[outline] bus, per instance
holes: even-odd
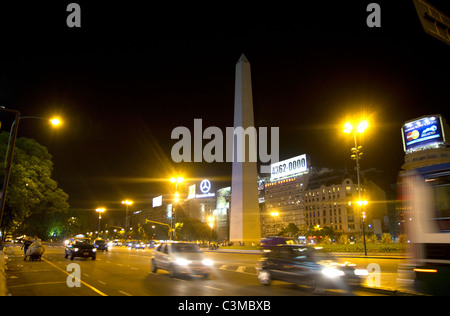
[[[399,188],[399,198],[402,202],[401,211],[401,220],[404,225],[404,230],[410,242],[409,252],[414,273],[414,290],[425,294],[438,295],[450,295],[450,173],[450,162],[428,166],[420,167],[400,172],[398,180]]]

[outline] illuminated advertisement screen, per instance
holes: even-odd
[[[195,198],[196,192],[196,186],[195,184],[190,186],[189,187],[189,192],[187,198],[187,199],[191,199]]]
[[[307,162],[306,158],[306,154],[305,154],[289,159],[271,164],[271,181],[273,180],[290,177],[296,175],[302,174],[307,172],[308,170]]]
[[[445,141],[442,129],[442,122],[440,116],[426,116],[428,117],[423,117],[416,120],[405,123],[402,129],[402,133],[404,148],[405,152],[415,148],[420,147],[431,145],[437,143],[441,143]]]
[[[153,198],[152,203],[153,201],[152,205],[154,207],[152,208],[157,207],[162,205],[162,196],[158,196],[158,197]]]

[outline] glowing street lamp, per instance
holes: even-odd
[[[175,212],[175,204],[179,203],[180,199],[180,195],[178,191],[178,184],[180,184],[184,182],[184,178],[180,176],[176,177],[171,177],[170,180],[171,183],[175,184],[174,204],[172,207],[172,212],[170,220],[170,240],[174,239],[173,238],[173,220]]]
[[[175,192],[174,201],[174,203],[178,203],[180,200],[180,194],[177,192]]]
[[[6,195],[9,182],[10,175],[15,143],[17,137],[17,133],[20,120],[25,119],[36,119],[47,120],[46,118],[34,116],[21,116],[21,113],[17,110],[11,110],[4,107],[0,107],[0,111],[12,114],[14,114],[15,117],[10,129],[10,132],[5,156],[4,165],[5,174],[4,177],[3,185],[0,197],[0,226],[2,225],[2,221],[3,215],[6,199]],[[53,126],[56,122],[53,118],[54,123],[52,122]],[[58,119],[58,123],[57,126],[60,122]]]
[[[126,210],[125,223],[125,231],[127,231],[128,223],[128,209],[129,205],[132,205],[133,203],[133,201],[129,200],[125,200],[120,203],[124,204],[126,206]]]
[[[175,183],[178,184],[183,182],[184,180],[184,178],[182,177],[176,177],[178,178],[172,177],[170,180],[171,183]]]
[[[101,218],[101,214],[107,210],[104,208],[97,208],[95,211],[99,213],[99,220],[98,229],[98,233],[100,230],[100,224]]]
[[[279,216],[279,212],[278,211],[274,211],[269,214],[273,217],[278,217]]]
[[[49,120],[52,125],[54,126],[58,126],[62,124],[61,120],[58,118],[53,118]]]
[[[274,218],[274,223],[275,221],[274,228],[276,234],[277,228],[278,218],[280,215],[279,211],[272,211],[271,213],[270,211],[270,215]]]
[[[357,139],[357,133],[362,134],[367,129],[369,125],[367,121],[363,120],[357,125],[356,130],[350,122],[345,123],[344,126],[343,132],[349,134],[353,132],[355,148],[354,146],[351,150],[352,152],[351,159],[354,159],[356,162],[358,189],[359,200],[357,202],[360,208],[360,211],[362,223],[362,231],[363,235],[364,247],[365,256],[367,256],[366,242],[365,235],[365,225],[364,221],[365,217],[365,213],[362,212],[362,206],[367,205],[367,201],[362,201],[361,198],[360,174],[360,167],[359,160],[362,155],[362,146],[358,146]]]
[[[362,133],[367,129],[369,125],[367,121],[366,120],[362,120],[358,125],[356,128],[356,131],[360,133]],[[354,128],[352,123],[348,122],[344,124],[344,127],[343,132],[346,133],[350,134],[353,130],[354,133]]]

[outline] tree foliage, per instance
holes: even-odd
[[[206,223],[202,222],[198,219],[191,217],[187,215],[183,212],[179,211],[180,215],[178,220],[176,221],[184,224],[179,227],[179,230],[175,232],[178,239],[179,240],[189,241],[200,240],[204,241],[215,240],[217,239],[217,232],[213,229]]]
[[[16,140],[9,184],[7,191],[6,202],[2,224],[2,229],[15,231],[18,234],[37,235],[41,238],[47,238],[51,235],[55,236],[63,227],[67,220],[64,214],[69,210],[68,196],[63,190],[59,188],[57,182],[51,178],[53,168],[52,157],[46,148],[32,139],[26,138],[20,138]],[[0,157],[5,157],[9,134],[2,131],[0,134]],[[0,175],[2,180],[5,172],[3,169]]]

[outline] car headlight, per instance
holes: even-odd
[[[93,248],[92,251],[92,252],[96,252],[97,250],[97,248]]]
[[[368,274],[369,274],[367,269],[355,269],[354,272],[355,275],[360,276],[368,276]]]
[[[345,274],[344,272],[338,269],[334,268],[325,268],[321,271],[322,273],[322,274],[330,278],[341,277],[339,276],[344,276]]]
[[[182,258],[177,258],[175,261],[175,263],[181,266],[185,266],[191,263],[190,262],[190,261],[186,259]]]
[[[202,259],[202,264],[206,266],[213,266],[213,261],[210,259],[204,259],[203,261]]]

